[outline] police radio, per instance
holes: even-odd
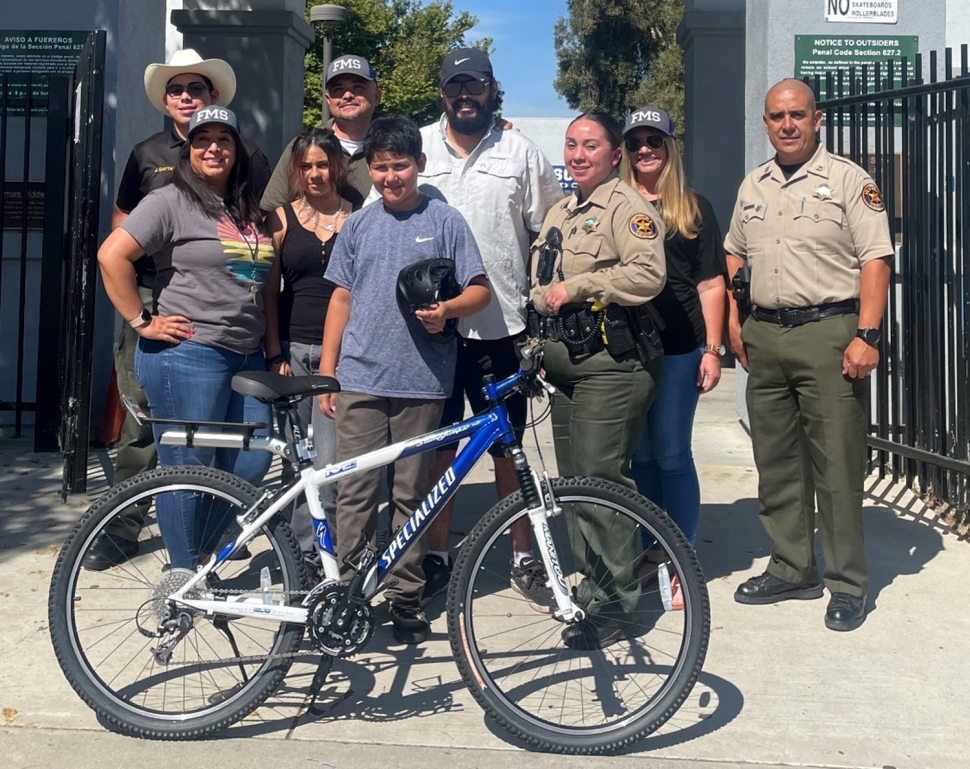
[[[551,281],[557,260],[562,252],[562,233],[558,228],[553,226],[547,232],[545,236],[545,243],[540,252],[540,257],[537,269],[537,279],[540,285],[546,285]]]

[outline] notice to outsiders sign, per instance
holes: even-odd
[[[828,22],[846,22],[892,24],[897,23],[897,12],[898,0],[823,0],[825,8],[824,19]]]

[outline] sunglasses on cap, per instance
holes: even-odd
[[[442,87],[442,92],[446,98],[455,98],[459,96],[464,89],[469,94],[475,96],[480,95],[485,92],[486,88],[491,81],[488,79],[483,80],[473,79],[468,81],[462,82],[451,80]]]
[[[630,152],[636,152],[645,146],[653,150],[657,150],[664,146],[664,137],[659,134],[649,134],[642,139],[632,136],[625,139],[625,147]]]
[[[175,98],[180,98],[186,90],[191,98],[197,99],[201,97],[210,90],[206,84],[197,80],[186,85],[178,84],[170,84],[166,85],[165,90],[166,95]]]

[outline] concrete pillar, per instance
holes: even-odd
[[[677,39],[685,55],[685,97],[684,162],[688,183],[711,201],[722,231],[726,234],[738,189],[747,169],[745,163],[745,0],[686,0],[684,17],[678,30]],[[747,413],[743,395],[747,374],[737,365],[736,407],[742,422],[747,424]]]
[[[305,51],[314,40],[314,29],[304,21],[305,0],[185,0],[182,10],[172,10],[171,21],[182,34],[182,47],[196,49],[203,57],[222,58],[231,64],[237,77],[237,92],[230,106],[238,117],[242,133],[261,147],[273,165],[284,146],[302,127],[304,60]]]
[[[722,229],[726,229],[738,187],[745,173],[744,156],[745,0],[686,0],[684,17],[678,30],[677,39],[685,54],[685,94],[684,161],[688,183],[711,201]]]

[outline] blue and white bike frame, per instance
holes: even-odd
[[[441,447],[465,438],[470,438],[419,507],[399,530],[365,576],[363,598],[370,599],[404,554],[422,534],[478,462],[493,444],[514,445],[515,437],[503,399],[523,382],[524,374],[520,371],[508,378],[483,386],[487,401],[494,404],[488,411],[461,422],[318,470],[308,467],[302,469],[298,478],[259,515],[248,520],[270,492],[266,492],[254,508],[241,516],[242,532],[219,552],[170,598],[182,604],[207,613],[306,624],[308,612],[304,606],[268,603],[258,596],[229,596],[225,601],[206,598],[206,589],[196,590],[209,572],[249,540],[253,534],[305,492],[369,470],[387,465],[399,459]],[[561,512],[548,488],[548,479],[542,480],[532,473],[542,504],[528,513],[536,536],[536,546],[551,578],[550,583],[563,619],[569,621],[583,612],[570,598],[546,519]],[[245,442],[250,450],[268,450],[285,457],[289,456],[289,445],[277,437],[245,437],[241,434],[193,432],[168,429],[160,438],[162,444],[213,447],[243,448]],[[332,539],[318,493],[308,493],[306,499],[311,514],[325,577],[323,584],[340,581],[339,568]],[[309,459],[305,440],[296,445],[302,457]],[[185,598],[193,589],[200,598]]]

